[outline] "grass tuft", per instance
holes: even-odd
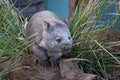
[[[106,34],[112,29],[110,28],[116,28],[116,26],[115,25],[119,23],[117,22],[120,17],[119,13],[119,9],[114,13],[107,12],[108,9],[111,9],[112,6],[117,5],[115,1],[108,2],[108,0],[101,0],[103,1],[95,0],[89,0],[88,4],[84,7],[85,1],[83,0],[82,1],[80,4],[80,0],[77,6],[75,11],[74,16],[70,24],[70,28],[71,34],[73,38],[73,47],[70,54],[69,53],[69,57],[74,58],[80,58],[80,64],[79,64],[81,68],[82,69],[86,72],[90,73],[94,73],[99,75],[105,78],[105,80],[109,80],[109,78],[106,69],[109,66],[119,66],[120,68],[120,57],[117,55],[114,54],[119,54],[119,51],[110,51],[116,46],[120,46],[119,41],[109,41],[105,39]],[[106,21],[104,21],[109,14],[115,14],[112,17],[111,22],[108,18]],[[112,37],[115,37],[115,35],[113,34],[114,36]],[[98,35],[99,34],[101,35]],[[88,61],[85,61],[86,60]],[[92,63],[89,63],[90,62]]]
[[[20,12],[15,8],[13,4],[11,4],[6,0],[2,0],[0,3],[0,80],[1,78],[2,80],[5,75],[6,74],[18,67],[17,63],[18,65],[17,61],[13,60],[22,54],[26,51],[25,41],[24,38],[24,34],[22,29],[24,25],[25,21],[23,20],[21,16],[21,12]],[[18,12],[20,13],[15,13]]]

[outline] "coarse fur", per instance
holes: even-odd
[[[31,44],[30,49],[32,52],[39,56],[39,58],[40,62],[44,65],[48,65],[49,63],[53,65],[57,65],[60,58],[63,53],[66,52],[70,51],[70,50],[72,46],[72,40],[68,25],[63,21],[59,18],[58,19],[57,15],[50,11],[41,11],[36,13],[30,18],[30,19],[26,27],[25,34],[26,32],[26,37]]]

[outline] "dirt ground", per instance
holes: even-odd
[[[20,59],[20,62],[23,67],[24,65],[24,67],[20,69],[13,72],[11,72],[6,76],[11,80],[44,80],[40,78],[41,76],[48,75],[50,77],[51,72],[49,72],[45,73],[45,70],[41,71],[42,69],[42,67],[40,67],[40,64],[36,63],[36,58],[37,60],[36,56],[35,56],[32,54],[27,54],[23,55]],[[110,67],[112,68],[108,68],[107,71],[109,75],[110,79],[111,80],[120,80],[120,67]],[[119,40],[120,42],[120,32],[113,30],[114,31],[110,31],[106,36],[106,40],[113,41]],[[57,80],[62,77],[58,76],[60,75],[52,74],[58,78],[56,79],[57,78],[53,78],[53,80]],[[120,50],[120,46],[116,46],[118,47],[114,47],[114,50]],[[109,37],[113,34],[117,35],[115,36],[117,37],[111,37],[113,38]],[[58,71],[59,69],[57,68],[53,68],[56,69],[55,71]],[[55,73],[56,73],[53,69],[52,73]],[[43,72],[43,74],[39,74],[39,72]],[[48,79],[46,78],[46,80],[50,80]],[[98,37],[100,35],[99,33]],[[48,69],[50,69],[49,67]],[[96,78],[95,80],[97,80]]]
[[[38,62],[35,62],[37,58],[36,58],[34,54],[25,54],[27,55],[23,55],[20,60],[22,66],[25,66],[13,72],[10,72],[7,76],[8,79],[9,77],[9,80],[102,80],[104,79],[99,76],[93,74],[85,73],[80,69],[76,63],[76,62],[69,61],[65,61],[61,60],[59,65],[61,66],[57,67],[45,67],[41,66]]]
[[[111,67],[107,69],[108,75],[109,73],[110,80],[120,80],[120,67]],[[112,30],[114,31],[110,31],[106,36],[106,40],[111,41],[120,41],[120,31],[118,31]],[[119,51],[120,53],[120,46],[117,46],[113,48],[113,51]],[[117,55],[120,57],[120,54]],[[111,35],[112,35],[112,36],[111,37]],[[113,37],[114,36],[116,37]]]
[[[7,76],[10,80],[44,80],[44,79],[42,79],[45,75],[48,75],[48,76],[46,76],[46,80],[49,80],[48,78],[53,76],[52,75],[49,76],[49,74],[55,73],[53,75],[57,76],[59,78],[61,77],[59,75],[56,75],[56,73],[58,71],[57,68],[54,68],[55,70],[53,70],[51,72],[49,72],[49,69],[52,69],[48,67],[48,68],[46,67],[46,69],[43,68],[43,67],[40,66],[40,64],[36,62],[37,57],[34,54],[25,54],[25,55],[21,56],[21,58],[20,58],[21,61],[20,61],[22,66],[25,66],[20,69],[19,69],[13,72],[11,72]],[[56,80],[56,79],[53,79],[53,80]],[[48,71],[46,71],[48,69]],[[43,73],[41,74],[41,72]],[[56,71],[56,72],[53,71]]]

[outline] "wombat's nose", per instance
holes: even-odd
[[[61,47],[63,51],[69,51],[71,48],[70,44],[63,44],[65,45],[61,45],[63,46]]]

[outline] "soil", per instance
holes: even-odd
[[[33,54],[23,54],[25,55],[21,56],[20,60],[19,58],[22,68],[19,69],[9,73],[6,77],[10,80],[102,80],[104,79],[96,75],[85,73],[80,69],[79,69],[78,65],[74,62],[70,61],[60,61],[59,67],[50,67],[52,66],[47,67],[41,66],[37,61],[36,63],[37,57]]]
[[[13,72],[11,72],[7,75],[7,79],[8,78],[11,80],[50,80],[50,79],[47,78],[52,78],[51,80],[65,80],[65,79],[60,76],[59,68],[54,67],[54,68],[49,67],[45,69],[46,68],[41,67],[40,64],[36,63],[37,57],[35,55],[31,54],[25,54],[21,56],[20,59],[21,66],[22,66],[24,67]],[[109,75],[110,79],[108,80],[120,80],[120,67],[111,67],[107,69],[107,71]],[[120,41],[120,32],[113,30],[112,31],[108,31],[110,32],[106,35],[105,39],[106,37],[106,40],[113,41]],[[120,50],[120,46],[116,46],[115,48],[114,46],[114,50]],[[111,38],[112,33],[113,34],[117,35],[115,36],[117,37],[113,37]],[[79,79],[66,79],[69,80],[81,80]],[[46,76],[44,75],[47,75],[46,79],[41,78],[43,77]],[[101,79],[93,79],[96,80],[103,80]],[[98,37],[100,35],[99,33]],[[50,70],[52,71],[49,71]],[[50,75],[51,74],[53,75]],[[54,76],[56,77],[53,77]]]
[[[118,66],[114,67],[111,67],[107,69],[107,71],[109,75],[109,80],[120,80],[120,67],[116,67]],[[106,36],[106,40],[109,41],[120,41],[120,31],[115,30],[111,30],[111,32],[110,30]],[[120,51],[120,46],[116,46],[112,48],[114,49],[111,50],[111,52],[114,51]],[[118,57],[120,57],[120,54],[118,54]]]
[[[57,76],[59,78],[61,77],[58,75],[56,75],[56,72],[59,70],[58,68],[54,68],[54,70],[51,69],[51,67],[45,67],[45,70],[44,67],[43,67],[38,63],[36,62],[37,58],[34,54],[24,54],[26,55],[22,55],[20,59],[22,61],[20,61],[22,66],[25,66],[23,67],[22,68],[17,70],[13,72],[11,72],[6,76],[11,80],[43,80],[45,79],[41,79],[46,75],[47,75],[46,78],[46,80],[50,80],[47,78],[50,78],[54,75]],[[48,75],[52,73],[53,75],[52,75]],[[57,71],[55,72],[53,71]],[[54,78],[53,80],[55,80]],[[50,70],[52,71],[49,71]]]
[[[108,68],[107,67],[107,72],[109,75],[109,80],[120,80],[120,67],[116,67],[118,66],[114,67],[116,66]],[[108,32],[103,40],[110,41],[120,41],[120,30],[112,30]],[[120,46],[117,46],[113,47],[110,51],[110,52],[115,51],[120,51]],[[98,37],[105,32],[100,32],[102,33],[97,34],[97,38]],[[118,54],[118,57],[120,57],[120,54]]]
[[[110,69],[109,67],[107,71],[109,75],[109,80],[120,80],[120,67],[111,67]]]

